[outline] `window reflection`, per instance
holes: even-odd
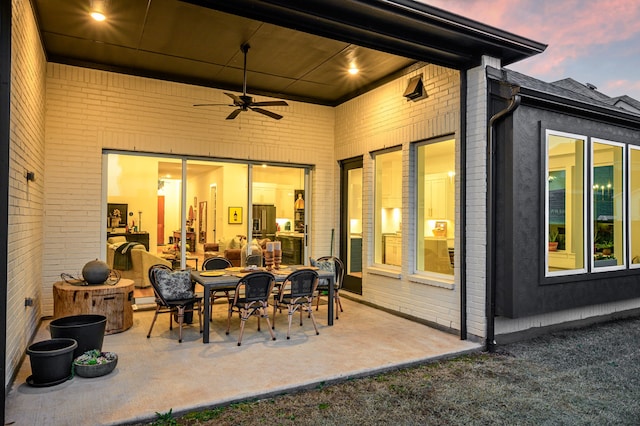
[[[592,144],[592,209],[593,255],[593,268],[599,268],[624,265],[624,223],[623,160],[623,146],[608,142],[599,141]]]
[[[416,270],[422,271],[453,275],[454,271],[453,266],[455,219],[455,139],[419,145],[416,150],[416,185],[417,189],[416,212],[417,225],[416,254]]]
[[[585,270],[585,229],[584,225],[585,205],[584,193],[585,177],[585,158],[584,151],[586,142],[585,138],[547,131],[547,169],[545,209],[546,231],[546,269],[547,275],[560,275]]]
[[[375,263],[396,266],[400,266],[402,261],[402,236],[401,232],[402,204],[402,150],[398,149],[375,154],[375,247],[374,251]]]

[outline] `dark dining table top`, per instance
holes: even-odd
[[[235,286],[241,278],[249,273],[256,271],[265,271],[265,268],[248,269],[236,267],[234,268],[228,268],[224,270],[196,271],[191,270],[191,278],[199,284],[206,285],[212,290],[219,288],[235,288]],[[332,278],[333,274],[328,271],[321,270],[317,268],[303,265],[291,265],[284,269],[268,271],[274,274],[276,281],[283,281],[291,273],[297,270],[304,269],[312,269],[317,271],[319,278]],[[224,271],[224,275],[216,276],[206,276],[207,273],[215,272],[216,271]],[[204,277],[201,273],[205,273]]]
[[[204,301],[204,320],[203,343],[209,343],[210,296],[207,293],[218,290],[234,290],[242,277],[251,272],[258,271],[264,271],[266,268],[259,268],[253,269],[235,267],[222,270],[196,271],[191,271],[191,279],[204,287],[205,294]],[[287,276],[294,271],[302,269],[314,269],[318,274],[319,278],[328,279],[330,283],[329,298],[332,299],[333,295],[333,287],[335,284],[335,277],[332,272],[304,265],[294,265],[278,270],[272,270],[277,282],[284,282]],[[333,304],[330,299],[328,306],[328,325],[333,325]],[[224,275],[212,276],[206,276],[209,273],[214,273],[214,271],[218,271]],[[205,273],[205,277],[201,274]]]

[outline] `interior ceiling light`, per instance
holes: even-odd
[[[358,74],[359,70],[356,66],[355,63],[356,62],[351,62],[350,67],[348,71],[350,74],[354,75]]]
[[[90,15],[94,20],[99,21],[104,21],[106,18],[107,0],[91,0],[90,5]]]

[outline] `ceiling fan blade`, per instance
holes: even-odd
[[[226,117],[227,120],[231,120],[235,118],[242,110],[241,109],[237,109],[233,111]]]
[[[236,105],[230,104],[193,104],[194,107],[209,106],[234,106]]]
[[[235,104],[238,105],[242,105],[243,103],[242,99],[238,96],[234,94],[230,93],[224,92],[224,94],[233,99]]]
[[[249,109],[267,116],[274,119],[279,120],[284,117],[283,116],[264,109],[260,108],[249,107]]]
[[[288,103],[284,101],[264,101],[262,102],[255,102],[251,103],[251,106],[288,106]]]

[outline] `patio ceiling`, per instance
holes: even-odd
[[[107,0],[107,21],[100,23],[88,18],[91,0],[34,0],[42,38],[49,61],[242,92],[243,58],[239,45],[249,42],[247,88],[249,93],[327,105],[337,105],[411,69],[412,65],[427,62],[462,69],[478,64],[483,53],[495,56],[507,64],[541,52],[545,46],[416,2],[396,1],[307,0],[303,1],[207,0]],[[361,70],[355,77],[346,72],[352,62]]]

